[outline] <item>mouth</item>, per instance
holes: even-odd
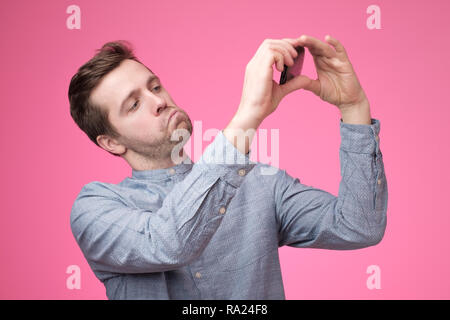
[[[176,110],[174,110],[170,115],[168,119],[167,123],[168,125],[171,119],[178,111]]]

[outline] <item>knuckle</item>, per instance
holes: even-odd
[[[287,43],[288,45],[293,47],[294,43],[294,40],[292,39],[286,38],[282,40],[284,41],[283,42]]]

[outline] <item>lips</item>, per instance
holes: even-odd
[[[170,115],[167,122],[169,123],[173,115],[174,116],[177,112],[177,110],[174,110]]]

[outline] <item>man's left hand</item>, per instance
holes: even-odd
[[[307,35],[303,35],[295,40],[296,44],[306,47],[313,57],[316,68],[318,79],[314,80],[302,74],[291,80],[293,86],[299,89],[304,89],[312,92],[318,96],[323,100],[337,106],[342,112],[353,107],[368,104],[366,96],[361,86],[347,55],[346,51],[342,44],[336,39],[328,35],[325,39],[332,47],[316,38]],[[292,42],[295,39],[286,39]]]

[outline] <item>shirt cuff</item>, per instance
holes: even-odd
[[[348,152],[363,153],[371,154],[380,153],[379,139],[380,123],[378,119],[371,118],[371,124],[354,124],[344,123],[341,117],[340,121],[341,149]]]
[[[221,129],[217,134],[214,140],[205,150],[203,154],[196,163],[206,167],[211,170],[213,170],[218,173],[220,178],[235,187],[238,188],[241,184],[245,176],[253,169],[256,164],[250,160],[250,151],[246,154],[244,154],[237,149],[225,136]]]

